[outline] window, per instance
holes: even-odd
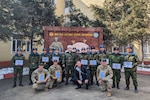
[[[144,45],[144,57],[146,58],[150,58],[150,41],[147,41]]]
[[[30,40],[26,40],[25,42],[25,40],[17,39],[13,39],[12,42],[12,49],[11,47],[12,53],[17,52],[17,48],[22,48],[23,52],[30,52],[31,44]]]

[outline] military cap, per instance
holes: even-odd
[[[78,49],[75,51],[79,52],[81,50]]]
[[[94,45],[92,48],[91,46],[91,49],[95,49]]]
[[[114,51],[117,50],[119,51],[119,47],[114,47]]]
[[[56,59],[51,60],[54,62],[58,62],[58,60]]]
[[[49,48],[49,50],[54,50],[54,48]]]
[[[21,48],[17,48],[17,51],[22,51],[22,49]]]
[[[43,51],[47,51],[47,49],[45,48],[43,48]]]
[[[37,50],[37,48],[33,48],[32,50]]]
[[[59,48],[55,48],[54,50],[59,50]]]
[[[44,66],[44,64],[42,63],[40,63],[39,66]]]
[[[104,48],[106,47],[102,44],[98,47],[103,48]]]
[[[68,45],[67,48],[73,48],[72,45]]]
[[[75,46],[74,48],[73,46],[73,50],[76,50]]]
[[[107,60],[106,59],[102,59],[101,62],[106,62]]]
[[[85,48],[81,48],[81,50],[87,50]]]
[[[130,45],[128,45],[127,47],[126,45],[126,50],[128,48],[132,49],[134,48]]]
[[[88,49],[90,49],[90,47],[85,48]]]

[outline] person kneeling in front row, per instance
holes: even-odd
[[[50,77],[49,79],[50,75],[48,71],[49,70],[42,68],[45,66],[43,64],[39,64],[38,70],[37,68],[35,71],[34,70],[31,77],[33,84],[33,89],[37,90],[41,89],[45,89],[45,91],[48,91],[48,89],[50,82]]]
[[[81,65],[81,63],[79,60],[76,64],[76,68],[74,70],[74,74],[73,81],[77,86],[76,90],[77,89],[80,89],[81,87],[82,84],[83,86],[83,82],[86,86],[86,89],[88,89],[89,79],[89,75],[88,71],[85,66]]]
[[[57,86],[57,84],[61,83],[62,77],[62,69],[60,65],[58,65],[59,60],[58,62],[58,60],[53,60],[53,65],[49,67],[50,79],[50,83],[49,87],[50,89],[54,87],[52,86]]]
[[[107,66],[106,59],[103,59],[101,63],[102,64],[98,66],[97,71],[98,82],[102,92],[107,91],[108,91],[107,95],[109,98],[112,94],[111,93],[112,89],[112,85],[113,79],[112,81],[113,73],[113,72],[110,66],[108,64]]]

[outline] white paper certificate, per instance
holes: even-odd
[[[42,57],[42,62],[49,62],[49,57]]]
[[[106,59],[106,63],[109,64],[109,59]]]
[[[55,76],[56,78],[60,78],[61,76],[61,74],[59,70],[56,70],[55,72]]]
[[[121,69],[121,64],[117,63],[113,63],[112,66],[113,69]]]
[[[43,73],[39,75],[38,81],[42,82],[42,80],[43,82],[45,78],[45,74]]]
[[[132,62],[129,62],[125,61],[124,63],[124,67],[127,68],[132,68],[133,64],[132,66]]]
[[[18,65],[22,66],[23,64],[23,60],[15,60],[15,65],[18,66]]]
[[[105,76],[105,71],[101,70],[100,73],[100,77],[102,80]]]
[[[81,60],[81,64],[84,65],[88,65],[88,60]]]
[[[90,60],[90,65],[97,65],[97,61],[95,60]]]
[[[59,61],[59,57],[53,56],[52,59],[52,61],[56,60]]]

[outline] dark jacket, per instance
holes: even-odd
[[[81,73],[83,80],[88,79],[89,81],[89,73],[86,67],[85,66],[81,66],[81,70],[82,72]],[[80,80],[79,75],[79,71],[76,70],[78,69],[74,68],[74,75],[73,80],[75,81]]]

